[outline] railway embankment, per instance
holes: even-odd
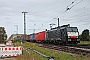
[[[74,54],[69,52],[59,51],[55,50],[42,47],[38,47],[42,44],[37,45],[39,44],[29,42],[26,42],[22,43],[22,45],[24,49],[25,47],[25,51],[23,48],[23,54],[22,56],[15,57],[20,60],[20,59],[25,60],[29,60],[27,59],[32,60],[48,60],[48,59],[36,53],[31,50],[28,49],[31,48],[32,48],[42,53],[43,54],[48,55],[46,56],[51,56],[55,57],[55,60],[89,60],[90,55],[85,55],[85,56],[81,54]],[[19,42],[14,43],[18,46],[19,45],[20,47],[20,42]],[[29,52],[29,53],[28,54],[28,52]]]

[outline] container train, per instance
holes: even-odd
[[[46,30],[41,32],[30,34],[31,35],[22,36],[21,40],[31,41],[36,42],[48,43],[57,44],[75,44],[80,43],[79,35],[78,28],[76,27],[70,27],[70,24],[66,25],[60,26],[59,27],[51,28],[50,30]]]

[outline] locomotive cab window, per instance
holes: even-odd
[[[75,27],[70,27],[66,28],[68,32],[77,32],[79,30]]]

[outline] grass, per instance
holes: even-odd
[[[90,59],[87,57],[90,57],[90,56],[86,56],[74,54],[64,52],[60,52],[49,49],[40,47],[38,47],[38,45],[34,43],[28,42],[24,42],[22,46],[27,49],[30,48],[32,48],[46,55],[55,57],[55,60],[83,60]],[[27,50],[31,53],[29,55],[24,49],[23,51],[23,55],[21,56],[15,57],[19,60],[33,60],[34,57],[34,60],[47,60],[47,58],[40,56],[42,55],[35,54],[37,53],[30,51],[32,50]],[[15,44],[18,46],[20,46],[20,43],[18,42]]]
[[[90,41],[80,41],[80,44],[90,44]]]

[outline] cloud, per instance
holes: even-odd
[[[89,2],[90,4],[89,0],[84,0],[80,3],[76,5],[75,4],[77,3],[82,0],[75,0],[74,3],[74,4],[71,4],[73,0],[68,0],[70,1],[66,0],[0,0],[0,19],[1,23],[0,21],[0,26],[5,26],[6,30],[7,30],[7,34],[10,35],[13,33],[15,33],[14,31],[15,29],[14,25],[18,25],[19,29],[19,33],[23,33],[23,16],[22,11],[27,11],[28,13],[26,15],[26,19],[27,33],[28,33],[31,31],[28,29],[32,28],[30,29],[36,28],[36,29],[40,28],[44,29],[49,28],[47,29],[51,28],[49,26],[50,23],[54,23],[57,24],[57,20],[55,19],[52,18],[57,18],[57,15],[60,19],[60,25],[66,24],[70,23],[73,26],[78,26],[80,32],[85,28],[86,28],[90,29],[90,27],[88,25],[90,25],[85,23],[88,23],[86,22],[82,22],[84,21],[88,21],[89,23],[90,17],[89,19],[90,13],[90,7]],[[71,6],[75,5],[74,7],[73,7],[69,10],[67,12],[63,12],[67,9],[67,6],[71,7]],[[36,24],[36,26],[33,25]],[[87,25],[83,25],[84,24],[85,24]],[[43,23],[43,27],[42,25]]]

